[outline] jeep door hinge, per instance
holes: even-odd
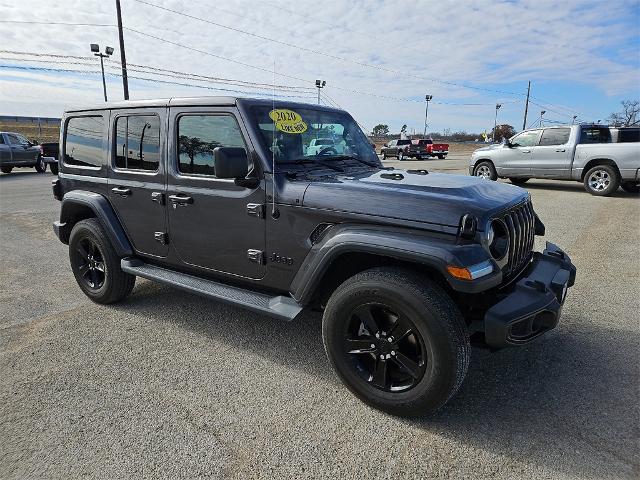
[[[263,265],[264,263],[265,256],[263,251],[254,249],[250,249],[248,250],[247,251],[247,257],[249,261]]]
[[[251,216],[254,216],[258,218],[264,218],[265,207],[264,204],[249,203],[248,205],[247,203],[247,214]]]
[[[163,232],[154,232],[154,239],[163,245],[166,245],[168,242],[168,238],[167,233]]]

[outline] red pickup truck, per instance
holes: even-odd
[[[411,141],[409,148],[407,149],[406,156],[419,159],[423,157],[434,157],[436,156],[440,159],[444,159],[448,153],[449,145],[445,143],[435,143],[430,139],[416,139]]]

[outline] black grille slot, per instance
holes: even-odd
[[[310,241],[312,245],[314,244],[321,239],[324,234],[333,224],[323,223],[322,223],[318,225],[317,226],[311,234],[309,238]]]
[[[531,203],[528,199],[525,203],[520,204],[506,212],[501,217],[507,228],[509,235],[509,247],[508,260],[507,264],[504,268],[504,273],[508,277],[518,272],[531,258],[534,242],[534,213]]]

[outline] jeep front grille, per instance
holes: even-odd
[[[504,272],[506,277],[510,277],[520,271],[523,266],[530,261],[534,244],[535,216],[530,199],[525,202],[520,204],[504,213],[502,219],[507,228],[509,235],[509,243],[508,260]]]

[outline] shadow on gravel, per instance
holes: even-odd
[[[474,348],[470,368],[461,390],[440,412],[430,418],[398,419],[408,425],[477,449],[509,457],[515,461],[533,464],[583,477],[601,478],[605,476],[626,477],[639,466],[635,450],[638,426],[630,419],[637,419],[638,361],[631,357],[640,344],[640,334],[589,326],[573,332],[572,325],[582,325],[581,320],[567,317],[564,324],[541,341],[528,346],[491,353]],[[335,384],[339,383],[326,359],[321,337],[321,316],[317,313],[306,313],[296,322],[286,323],[149,282],[139,282],[132,296],[123,303],[111,307],[139,314],[158,322],[172,322],[236,349],[245,349],[278,363]],[[601,472],[585,472],[585,457],[590,457],[589,466],[595,461],[603,467]],[[373,422],[378,413],[371,410]]]
[[[579,192],[590,197],[591,195],[584,189],[584,185],[580,182],[562,181],[552,182],[536,182],[536,180],[530,180],[525,184],[520,186],[525,189],[530,190],[542,190],[563,192]],[[633,194],[630,194],[619,188],[615,193],[609,196],[614,198],[621,197],[633,197],[637,195]],[[510,183],[509,181],[504,183]]]

